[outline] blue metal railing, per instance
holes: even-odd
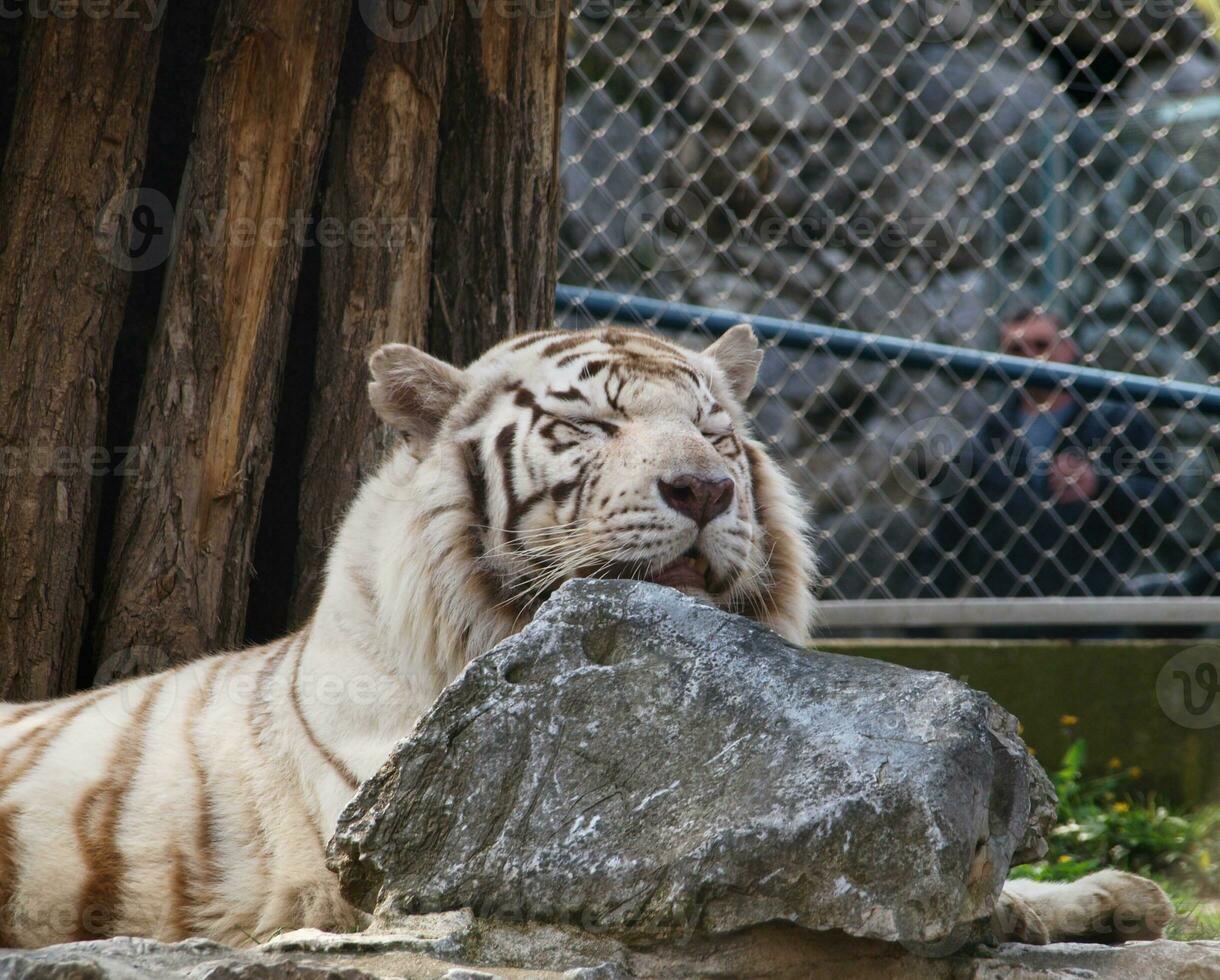
[[[758,315],[754,315],[561,284],[556,289],[556,309],[561,312],[584,313],[590,317],[628,324],[649,324],[676,330],[687,330],[698,327],[717,335],[740,323],[748,323],[760,338],[777,342],[781,346],[817,349],[819,353],[887,363],[895,367],[949,371],[959,375],[1016,382],[1070,387],[1086,398],[1124,396],[1132,401],[1156,407],[1181,407],[1220,415],[1220,387],[1152,378],[1134,374],[1073,365],[1054,364],[1020,357]]]

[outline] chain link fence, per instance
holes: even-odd
[[[560,282],[754,314],[1211,385],[1220,381],[1220,88],[1220,52],[1208,14],[1189,0],[821,0],[587,0],[574,13],[569,36],[568,97],[562,144],[566,205],[560,259]],[[953,372],[772,343],[752,409],[757,427],[803,487],[816,514],[827,601],[903,602],[909,610],[931,600],[1087,600],[1080,621],[1096,623],[1101,598],[1133,620],[1175,619],[1131,598],[1209,597],[1220,592],[1220,418],[1195,408],[1156,408],[1117,389],[1097,397]],[[942,624],[979,622],[963,602],[943,603]]]

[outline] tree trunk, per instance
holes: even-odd
[[[561,186],[558,161],[566,61],[565,45],[568,7],[566,0],[535,4],[484,3],[477,18],[473,3],[457,2],[450,40],[448,78],[441,113],[441,152],[434,210],[433,261],[428,342],[432,354],[463,365],[511,334],[550,327],[553,321]]]
[[[362,478],[375,466],[387,436],[366,403],[366,357],[376,346],[391,341],[415,344],[463,364],[505,337],[552,321],[559,210],[558,133],[562,109],[566,3],[504,19],[489,2],[478,21],[461,1],[421,12],[437,19],[418,39],[373,23],[376,36],[354,100],[337,111],[323,215],[347,226],[370,218],[379,235],[375,247],[358,247],[352,240],[322,253],[322,312],[301,493],[293,620],[303,622],[317,599],[331,537]]]
[[[300,526],[292,618],[298,623],[306,619],[316,598],[330,537],[355,489],[377,455],[383,431],[364,398],[367,353],[389,341],[426,344],[431,250],[431,212],[438,152],[439,111],[445,71],[445,30],[434,30],[412,44],[375,39],[354,98],[337,108],[329,155],[329,179],[320,220],[352,228],[355,222],[368,222],[372,226],[373,245],[361,247],[349,238],[341,247],[321,251],[320,324],[299,510]]]
[[[199,105],[195,137],[179,197],[177,241],[143,388],[133,441],[146,449],[152,461],[140,482],[128,482],[121,491],[112,556],[107,568],[97,639],[99,677],[107,678],[183,660],[241,641],[250,574],[250,561],[271,454],[280,379],[295,288],[348,19],[349,0],[223,0]]]
[[[99,476],[115,464],[105,451],[106,400],[115,342],[121,325],[130,279],[122,249],[119,198],[140,183],[161,37],[161,23],[122,18],[106,21],[79,16],[34,18],[24,24],[21,86],[11,113],[0,193],[0,700],[43,698],[74,689],[91,578]]]
[[[16,95],[20,50],[21,29],[24,18],[18,17],[0,17],[0,163],[2,163],[6,152]]]

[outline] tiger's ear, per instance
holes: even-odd
[[[403,433],[416,448],[422,448],[431,442],[447,414],[464,393],[466,384],[464,372],[409,345],[393,343],[384,345],[374,352],[368,361],[373,380],[368,386],[369,399],[378,416],[387,424]]]
[[[754,387],[763,355],[750,325],[742,323],[732,327],[704,351],[716,362],[726,377],[734,395],[740,400],[746,399]]]

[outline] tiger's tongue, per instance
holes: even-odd
[[[687,591],[706,591],[707,585],[706,578],[707,562],[701,558],[681,557],[669,565],[651,574],[648,579],[655,583]]]

